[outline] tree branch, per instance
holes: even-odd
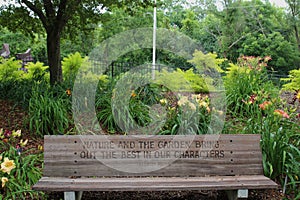
[[[45,29],[47,29],[47,19],[43,12],[41,12],[43,11],[39,9],[33,4],[27,0],[21,0],[22,4],[23,3],[31,10],[36,14],[37,14],[41,21]]]
[[[242,36],[232,43],[228,48],[229,49],[230,49],[241,40],[246,37],[246,35],[250,34],[249,33],[247,34]]]
[[[46,16],[49,18],[54,18],[55,16],[55,11],[52,3],[51,0],[43,0],[44,8],[45,8]]]
[[[59,7],[57,13],[57,18],[56,18],[59,31],[61,31],[63,28],[67,23],[71,16],[75,13],[77,9],[76,8],[80,5],[82,0],[77,0],[73,2],[70,2],[70,0],[62,0],[59,5]]]
[[[216,34],[215,34],[207,28],[205,28],[205,31],[209,33],[211,35],[216,39],[218,40],[218,38]]]
[[[241,40],[245,38],[247,36],[256,32],[258,32],[258,30],[256,30],[252,32],[249,32],[246,34],[242,36],[232,43],[228,48],[229,49],[230,49],[235,45]]]
[[[61,0],[59,5],[56,18],[57,26],[60,32],[62,30],[64,26],[67,22],[68,18],[69,17],[67,16],[72,14],[67,11],[66,12],[67,5],[67,1],[69,0]],[[72,5],[72,2],[71,3]]]

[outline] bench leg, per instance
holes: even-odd
[[[237,200],[238,198],[238,190],[228,190],[226,191],[228,199],[229,200]]]
[[[64,192],[64,200],[81,200],[83,192],[81,191],[77,192]]]
[[[231,200],[237,200],[239,198],[248,198],[248,189],[240,189],[238,190],[230,190],[226,191],[228,199]]]
[[[81,200],[83,192],[84,191],[80,191],[76,192],[76,200]]]
[[[75,200],[75,192],[64,192],[64,200]]]

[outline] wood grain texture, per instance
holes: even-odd
[[[218,175],[258,175],[262,174],[262,159],[260,147],[260,135],[222,135],[212,136],[208,136],[194,136],[191,140],[189,136],[175,136],[159,136],[144,138],[145,136],[106,136],[45,136],[44,171],[44,176],[57,176],[61,177],[76,176],[195,176]],[[114,152],[114,158],[106,158],[104,155]],[[107,147],[99,148],[100,142],[108,144],[110,148]],[[145,158],[144,152],[150,152],[151,158]],[[147,145],[144,149],[143,143],[152,142],[152,147]],[[124,143],[128,144],[127,147],[117,146]],[[164,147],[163,144],[170,145]]]
[[[277,184],[262,175],[254,175],[252,176],[236,176],[232,177],[224,176],[202,177],[191,177],[187,178],[179,177],[155,177],[133,178],[135,177],[127,178],[84,178],[72,179],[68,178],[46,177],[42,178],[33,188],[37,190],[50,191],[161,191],[184,190],[223,190],[250,189],[273,188],[277,188]]]
[[[277,184],[263,176],[262,157],[260,146],[260,135],[233,135],[224,135],[176,136],[151,136],[147,137],[138,135],[132,136],[96,136],[88,135],[66,136],[44,136],[44,177],[32,188],[36,190],[49,191],[130,191],[185,190],[223,190],[277,188]]]

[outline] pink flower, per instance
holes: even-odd
[[[279,109],[276,109],[274,112],[274,114],[280,116],[284,118],[290,118],[288,114],[284,111]]]
[[[13,132],[9,130],[5,130],[4,135],[4,136],[8,138],[9,137],[10,137],[12,133]]]
[[[243,98],[242,101],[243,102],[247,104],[253,104],[257,99],[257,95],[256,94],[252,94],[249,98],[248,101],[245,101]]]
[[[267,61],[271,60],[273,59],[269,56],[265,56],[264,58],[264,62],[269,62]]]
[[[266,101],[261,104],[259,106],[262,110],[266,110],[272,103],[270,101]]]

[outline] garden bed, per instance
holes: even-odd
[[[87,200],[92,199],[113,199],[117,200],[126,199],[143,199],[147,200],[162,199],[182,200],[186,199],[191,200],[195,199],[199,200],[203,199],[208,200],[221,200],[226,199],[226,194],[222,191],[180,191],[176,192],[84,192],[83,199]],[[26,123],[24,120],[27,114],[21,107],[15,106],[12,102],[0,100],[0,106],[2,111],[5,115],[0,116],[0,126],[6,129],[22,129],[22,138],[29,139],[29,144],[25,147],[30,148],[37,149],[37,146],[43,144],[43,140],[39,137],[33,137],[30,133]],[[279,188],[279,190],[249,190],[249,200],[268,200],[266,199],[278,200],[282,199],[284,196]],[[63,198],[63,192],[48,192],[47,195],[49,200],[53,200]],[[293,199],[292,196],[285,196],[289,199]]]

